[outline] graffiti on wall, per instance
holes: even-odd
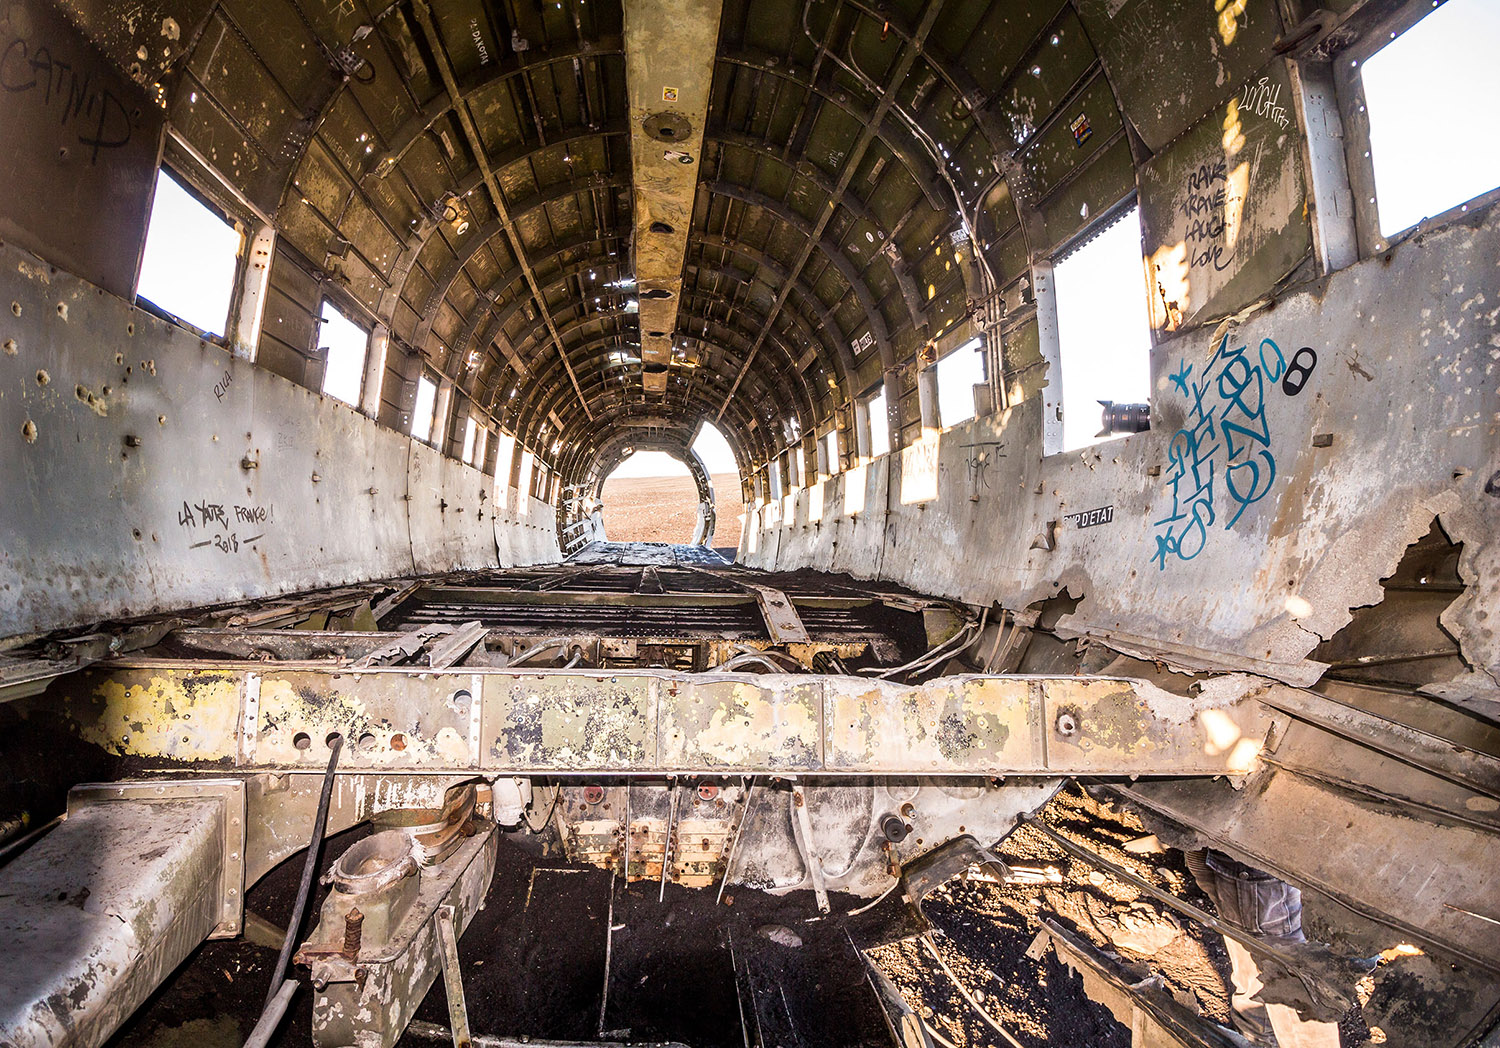
[[[1226,333],[1213,356],[1201,369],[1181,359],[1169,381],[1187,402],[1186,418],[1169,443],[1166,489],[1171,498],[1169,512],[1151,523],[1156,532],[1152,562],[1163,571],[1173,562],[1190,561],[1203,551],[1214,529],[1233,530],[1248,508],[1268,496],[1277,477],[1276,449],[1266,413],[1267,397],[1280,387],[1287,394],[1288,361],[1275,341],[1266,337],[1256,347],[1246,343],[1232,350]],[[1300,392],[1317,357],[1309,347],[1293,355],[1299,370],[1296,392]]]

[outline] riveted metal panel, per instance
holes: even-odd
[[[770,771],[814,770],[821,766],[821,713],[823,682],[804,678],[772,675],[750,679],[701,680],[686,684],[662,681],[661,763],[668,768],[739,768]]]
[[[478,767],[479,687],[472,674],[362,673],[291,672],[262,674],[260,681],[258,717],[254,725],[246,724],[248,758],[251,764],[321,769],[327,765],[330,735],[338,733],[346,740],[339,761],[341,770],[391,770]]]
[[[39,631],[85,622],[411,574],[496,564],[491,478],[373,421],[341,402],[280,378],[71,276],[55,272],[12,246],[0,250],[0,484],[7,497],[0,509],[0,636]],[[521,545],[531,560],[556,559],[550,506],[532,504],[532,529]]]
[[[1041,722],[1041,684],[1023,678],[944,678],[916,689],[875,680],[856,690],[845,680],[832,689],[827,712],[828,767],[852,771],[875,771],[893,767],[935,770],[941,768],[981,772],[1008,767],[1046,767],[1046,751],[1038,730]]]
[[[489,674],[485,681],[485,714],[483,728],[483,761],[491,770],[576,769],[646,770],[657,767],[657,679],[650,675],[545,674]]]
[[[73,732],[113,752],[152,760],[311,772],[325,768],[332,734],[345,737],[340,769],[395,774],[446,772],[688,772],[977,775],[1082,772],[1105,774],[1229,774],[1247,771],[1258,756],[1271,721],[1259,698],[1266,685],[1246,676],[1217,677],[1193,696],[1174,695],[1143,681],[1122,678],[952,677],[913,687],[855,677],[739,674],[635,673],[481,670],[438,674],[400,667],[358,671],[305,667],[266,672],[263,664],[239,663],[174,667],[159,659],[96,668],[54,685],[53,697]]]
[[[1278,60],[1267,65],[1260,76],[1167,149],[1144,163],[1139,170],[1142,230],[1149,274],[1151,324],[1166,333],[1202,318],[1227,314],[1259,297],[1293,271],[1311,253],[1312,241],[1299,130],[1286,63]]]

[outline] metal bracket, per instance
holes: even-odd
[[[116,801],[145,802],[168,802],[219,798],[223,804],[224,851],[222,869],[220,920],[208,938],[233,938],[240,934],[243,920],[244,866],[246,823],[246,797],[244,780],[235,779],[199,779],[192,780],[147,781],[83,784],[74,787],[68,794],[68,809],[70,814],[88,805]]]
[[[905,864],[904,871],[908,893],[913,905],[920,907],[925,897],[945,882],[959,875],[972,866],[979,865],[994,868],[998,880],[1003,883],[1009,879],[1010,869],[992,852],[983,846],[972,835],[964,834]]]
[[[455,926],[455,912],[453,906],[445,905],[438,909],[436,915],[437,937],[449,1011],[450,1027],[455,1048],[470,1048],[471,1038],[458,951],[458,932]]]

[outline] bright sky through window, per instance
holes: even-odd
[[[466,464],[473,464],[474,457],[478,434],[478,424],[473,417],[469,415],[466,422],[462,453],[462,461]]]
[[[369,338],[368,333],[348,319],[329,302],[325,300],[322,309],[322,322],[319,333],[319,346],[326,350],[326,357],[322,392],[357,407],[362,389]]]
[[[235,281],[241,238],[236,229],[190,194],[162,168],[158,173],[137,295],[198,328],[214,335],[224,335]]]
[[[868,412],[871,435],[871,456],[885,455],[890,449],[890,436],[885,394],[883,390],[868,400]]]
[[[827,471],[830,476],[841,472],[841,465],[839,433],[836,428],[828,431],[825,435],[825,454],[827,462]]]
[[[632,478],[689,476],[686,466],[676,457],[661,451],[642,450],[635,452],[627,458],[610,474],[610,478]]]
[[[976,337],[937,362],[938,403],[941,425],[945,428],[957,425],[975,416],[973,387],[984,381],[982,352],[982,341]]]
[[[692,446],[693,450],[699,455],[710,474],[738,474],[738,467],[732,449],[720,430],[710,423],[705,422]]]
[[[610,476],[621,478],[670,477],[688,475],[686,467],[679,459],[665,452],[644,450],[636,452],[622,462]],[[738,474],[738,468],[732,451],[723,433],[710,423],[704,423],[692,447],[711,475]]]
[[[1064,451],[1096,443],[1101,426],[1101,399],[1121,403],[1143,403],[1149,400],[1149,323],[1138,211],[1134,207],[1107,230],[1055,266],[1054,282],[1058,314],[1063,397]]]
[[[411,421],[410,434],[417,439],[425,442],[430,440],[433,426],[437,386],[424,375],[419,378]]]
[[[1483,129],[1482,100],[1500,98],[1500,65],[1493,54],[1500,39],[1500,4],[1493,0],[1449,0],[1366,61],[1362,71],[1381,232],[1387,237],[1500,185],[1500,139]]]

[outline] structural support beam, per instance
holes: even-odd
[[[809,232],[806,244],[790,270],[788,279],[782,283],[760,333],[739,372],[719,411],[720,419],[746,375],[759,349],[798,278],[817,247],[863,159],[865,152],[878,135],[881,123],[896,101],[897,92],[919,55],[943,5],[940,1],[928,4],[914,34],[886,79],[886,87],[874,112],[845,159],[838,183],[821,210],[817,221]],[[893,430],[892,447],[898,446],[899,433]],[[887,367],[894,362],[885,360]]]
[[[630,111],[635,227],[634,248],[639,307],[643,384],[647,392],[665,392],[677,320],[689,228],[691,224],[722,8],[721,0],[625,0],[624,29]]]
[[[484,140],[476,125],[467,100],[459,87],[442,38],[434,22],[427,0],[416,0],[413,10],[435,58],[446,90],[481,172],[499,222],[505,232],[520,269],[536,302],[537,307],[587,417],[592,419],[593,414],[566,355],[566,349],[551,319],[546,298],[539,286],[496,176],[490,165]]]
[[[62,706],[81,736],[121,755],[238,769],[320,772],[327,755],[324,741],[336,732],[352,742],[341,757],[341,771],[393,773],[792,773],[826,775],[1213,775],[1246,773],[1255,766],[1272,714],[1259,700],[1269,686],[1248,676],[1223,677],[1195,697],[1175,696],[1144,681],[1123,678],[962,676],[906,686],[861,677],[467,668],[460,672],[398,667],[361,670],[309,666],[272,670],[260,663],[139,661],[81,673]]]

